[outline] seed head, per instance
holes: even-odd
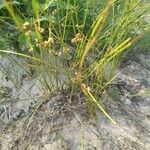
[[[85,89],[88,91],[90,91],[90,87],[89,86]]]
[[[43,44],[44,48],[48,48],[49,46],[49,41],[44,41]]]
[[[91,45],[94,45],[96,43],[96,39],[94,37],[91,41]]]
[[[86,85],[83,83],[82,82],[81,87],[84,89],[86,89]]]
[[[63,53],[65,53],[69,51],[70,49],[66,47],[63,47]]]
[[[74,43],[72,44],[76,43],[77,43],[77,42],[76,38],[72,38],[74,39],[71,39],[71,43]]]
[[[79,33],[77,33],[75,37],[77,38],[77,39],[82,37],[83,36]]]
[[[26,22],[22,25],[25,26],[29,26],[31,24],[28,22]]]
[[[26,36],[30,36],[31,35],[31,31],[30,30],[25,33]]]
[[[49,37],[48,40],[48,42],[54,44],[54,40],[53,37]]]
[[[29,31],[30,27],[30,23],[29,22],[25,22],[22,26],[22,28],[25,32]]]
[[[45,31],[45,29],[44,28],[40,28],[40,33],[44,33]]]
[[[29,52],[33,52],[33,48],[31,47],[29,50]]]
[[[82,37],[81,33],[77,33],[76,36],[70,41],[74,44],[75,43],[80,43],[83,39],[83,35]]]

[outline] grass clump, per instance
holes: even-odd
[[[45,0],[25,0],[21,1],[5,0],[2,5],[1,10],[7,11],[7,17],[3,16],[3,20],[8,21],[16,26],[20,33],[18,37],[18,41],[20,46],[20,51],[18,52],[7,51],[1,50],[1,52],[13,53],[31,59],[31,65],[34,69],[39,71],[45,84],[50,91],[55,91],[62,87],[66,88],[71,87],[72,93],[75,91],[81,91],[87,98],[87,107],[90,113],[94,112],[96,105],[106,116],[109,119],[114,123],[115,122],[104,109],[101,105],[98,96],[100,93],[105,96],[107,93],[107,88],[115,78],[117,76],[116,72],[124,57],[130,49],[129,48],[139,40],[142,38],[143,34],[147,28],[144,17],[148,12],[150,6],[144,1],[134,0],[129,1],[119,0],[51,0],[53,1]],[[22,51],[22,47],[26,47],[24,51]],[[13,19],[14,23],[12,23]]]

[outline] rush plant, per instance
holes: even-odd
[[[14,54],[29,58],[34,69],[40,72],[43,81],[49,90],[52,91],[58,90],[60,87],[73,89],[71,93],[75,91],[81,91],[87,98],[87,107],[90,113],[94,113],[96,106],[104,113],[106,117],[114,123],[116,123],[104,109],[100,100],[102,98],[97,95],[106,95],[108,87],[117,75],[117,71],[124,57],[132,45],[142,38],[144,30],[147,29],[144,20],[144,15],[150,10],[150,6],[143,1],[135,0],[126,1],[122,0],[25,0],[21,1],[5,0],[3,4],[3,9],[8,11],[9,15],[8,17],[12,19],[20,33],[18,39],[20,46],[20,48],[25,47],[24,51],[20,50],[20,52],[0,50],[3,52]]]

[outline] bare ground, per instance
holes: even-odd
[[[51,96],[45,98],[43,89],[37,77],[30,78],[24,69],[13,65],[10,58],[1,58],[0,89],[0,129],[1,133],[0,140],[0,149],[3,150],[60,150],[76,150],[80,149],[91,150],[150,150],[150,99],[149,95],[150,83],[150,54],[148,53],[142,55],[137,56],[135,60],[128,60],[128,63],[122,68],[118,76],[109,89],[109,95],[105,101],[101,102],[107,111],[117,123],[117,125],[113,125],[102,113],[97,111],[97,117],[95,118],[89,117],[86,110],[85,98],[80,95],[76,96],[70,105],[68,103],[69,96],[68,91],[59,91]],[[17,61],[21,61],[24,65],[24,62],[17,57]],[[136,93],[143,93],[137,96]],[[44,98],[48,101],[43,102]]]

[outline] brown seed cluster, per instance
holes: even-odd
[[[34,52],[32,51],[34,50],[32,46],[29,50],[29,52]]]
[[[70,41],[74,44],[79,43],[83,40],[83,37],[81,33],[77,33],[76,36]]]
[[[70,49],[67,47],[63,47],[63,51],[62,49],[63,53],[67,53]]]
[[[49,37],[47,41],[41,42],[37,39],[36,40],[35,38],[36,46],[42,48],[40,47],[49,48],[51,44],[54,44],[54,40],[53,37]]]
[[[90,87],[86,85],[83,83],[81,85],[81,89],[86,92],[90,92]]]
[[[23,31],[25,31],[26,32],[30,30],[30,23],[29,22],[25,22],[22,26]]]
[[[25,22],[22,26],[22,30],[24,31],[26,36],[30,36],[31,35],[30,24],[29,22]]]
[[[44,28],[40,28],[39,31],[42,35],[45,31],[45,29]]]
[[[95,45],[96,41],[96,39],[94,38],[92,39],[91,39],[90,43],[91,45]]]

